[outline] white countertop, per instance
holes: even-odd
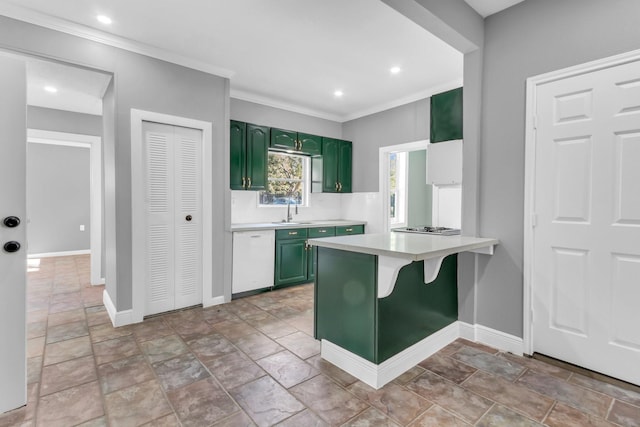
[[[309,239],[307,243],[317,246],[388,257],[401,258],[413,261],[418,261],[468,251],[491,247],[498,244],[500,240],[493,238],[482,238],[458,235],[445,236],[412,233],[390,232],[389,233],[354,235],[334,237],[328,237],[320,239]]]
[[[240,231],[250,231],[276,229],[308,228],[336,226],[366,225],[366,221],[343,220],[339,219],[340,220],[313,220],[305,221],[305,220],[289,222],[290,223],[276,222],[254,223],[240,223],[232,224],[230,228],[231,232]]]

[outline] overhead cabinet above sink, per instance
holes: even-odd
[[[270,148],[290,151],[290,150],[313,156],[318,156],[322,154],[322,137],[314,135],[276,128],[271,128],[270,143]]]

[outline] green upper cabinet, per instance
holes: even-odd
[[[352,178],[351,174],[352,166],[352,142],[329,138],[323,138],[322,145],[322,169],[323,173],[322,180],[322,192],[335,192],[350,193],[352,190],[351,186]]]
[[[262,190],[266,189],[267,181],[267,167],[269,140],[269,128],[236,121],[231,121],[230,126],[230,188],[233,190]]]
[[[231,121],[230,126],[230,188],[233,190],[245,190],[246,172],[246,122]]]
[[[463,138],[463,87],[435,95],[431,97],[430,116],[430,143],[453,140],[458,140]]]
[[[308,134],[304,133],[298,133],[299,150],[306,154],[313,156],[317,156],[321,155],[322,151],[322,137],[315,135]]]
[[[282,129],[272,128],[270,138],[270,147],[274,149],[291,150],[313,156],[317,156],[321,154],[322,141],[322,137],[314,135],[287,130]]]
[[[281,129],[273,128],[271,129],[270,146],[272,148],[294,150],[298,149],[297,148],[297,132]]]

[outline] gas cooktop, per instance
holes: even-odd
[[[459,235],[462,230],[458,229],[444,227],[423,226],[417,226],[413,227],[407,227],[395,228],[391,230],[395,232],[418,233],[423,234],[446,235]]]

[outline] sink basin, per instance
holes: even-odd
[[[288,222],[281,221],[277,222],[273,222],[273,224],[278,225],[302,225],[311,224],[311,222]]]

